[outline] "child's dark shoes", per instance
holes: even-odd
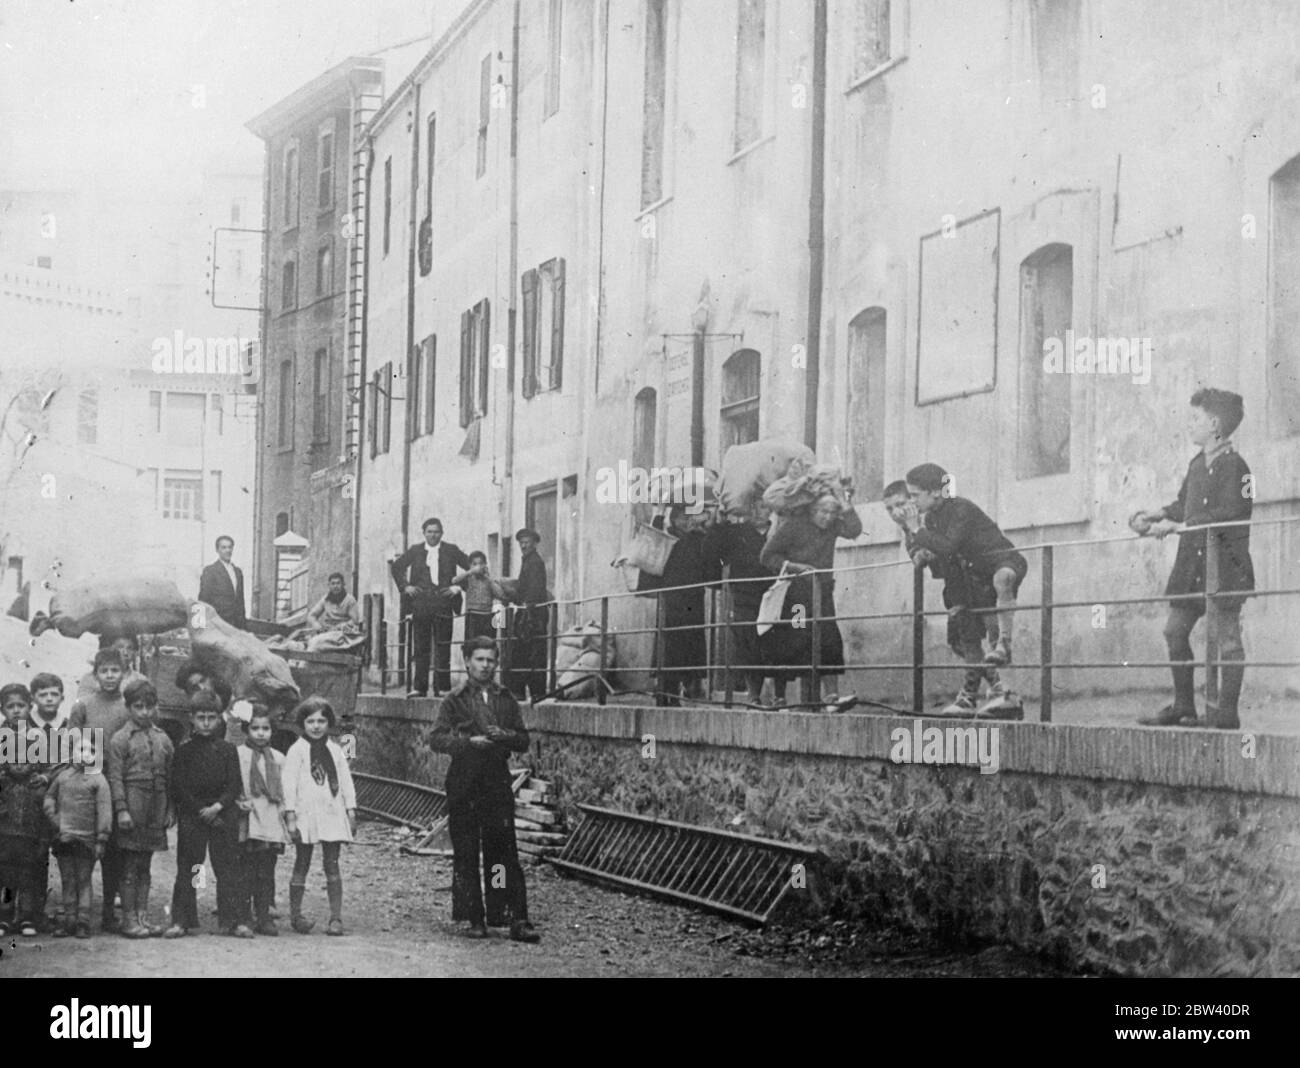
[[[166,939],[175,939],[185,937],[187,933],[186,929],[182,925],[173,923],[164,930],[162,937]]]
[[[326,934],[332,936],[342,936],[346,933],[340,919],[329,919],[326,930]]]

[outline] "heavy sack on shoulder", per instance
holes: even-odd
[[[755,498],[762,496],[767,487],[778,479],[801,473],[815,464],[815,455],[812,449],[802,443],[781,439],[766,439],[729,447],[723,458],[720,476],[716,484],[717,497],[724,513],[741,516],[749,514]]]
[[[98,634],[135,634],[164,632],[185,626],[188,622],[189,604],[171,579],[159,574],[137,574],[129,577],[117,576],[92,577],[59,589],[51,598],[49,615],[37,612],[30,625],[30,633],[34,636],[55,628],[66,637],[76,638],[87,632]]]
[[[212,607],[201,602],[195,602],[191,625],[189,629],[193,658],[231,688],[234,698],[287,707],[297,702],[300,694],[287,662],[250,633],[235,629],[223,620]]]
[[[818,465],[796,475],[792,474],[774,481],[763,493],[763,501],[777,514],[785,514],[812,503],[825,494],[832,494],[845,510],[849,507],[842,482],[840,468],[830,465]]]

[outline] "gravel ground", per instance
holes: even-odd
[[[288,932],[285,919],[279,938],[237,939],[215,936],[214,883],[198,893],[205,934],[176,941],[133,941],[97,933],[93,939],[14,938],[1,947],[0,976],[108,977],[275,976],[753,976],[1049,976],[1060,974],[1044,963],[1009,950],[949,951],[906,938],[865,934],[843,924],[758,930],[688,908],[622,893],[559,875],[547,865],[526,865],[530,911],[544,939],[537,947],[513,943],[499,930],[486,943],[469,940],[450,919],[451,859],[404,856],[397,849],[404,836],[388,825],[366,821],[343,857],[345,938],[323,935],[326,907],[323,878],[318,867],[310,875],[305,912],[317,920],[317,930],[307,937]],[[151,915],[163,920],[175,869],[173,851],[155,857]],[[291,855],[277,868],[278,904],[287,917],[287,882]]]

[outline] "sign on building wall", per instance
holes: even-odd
[[[1000,212],[996,209],[959,222],[949,217],[941,230],[921,238],[917,376],[917,405],[993,390],[995,384]]]

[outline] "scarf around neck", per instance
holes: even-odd
[[[259,747],[248,745],[251,755],[249,774],[249,792],[252,797],[263,796],[277,805],[284,801],[280,769],[275,761],[268,753],[269,746]],[[261,760],[262,766],[258,767]]]
[[[328,735],[316,740],[307,739],[310,749],[310,767],[313,780],[319,785],[324,785],[328,781],[332,797],[339,794],[339,781],[337,771],[333,757],[328,748]]]

